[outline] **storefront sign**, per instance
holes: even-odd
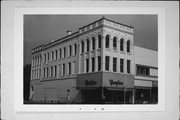
[[[123,85],[123,82],[119,81],[120,80],[115,81],[113,80],[109,80],[111,86],[114,85],[118,86],[119,85]]]
[[[97,84],[97,82],[93,80],[87,81],[89,80],[85,80],[85,85],[88,86],[93,86]]]

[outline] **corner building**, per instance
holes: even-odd
[[[109,104],[113,103],[126,104],[130,104],[135,103],[136,94],[137,94],[134,86],[135,84],[135,67],[136,69],[134,50],[133,27],[122,24],[105,18],[101,18],[101,19],[82,27],[75,33],[71,33],[71,31],[67,31],[67,36],[55,41],[53,41],[47,44],[39,46],[33,49],[32,52],[33,59],[32,59],[31,82],[31,94],[30,99],[33,101],[45,102],[76,103],[88,103],[86,104],[105,103]]]

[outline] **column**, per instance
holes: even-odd
[[[105,71],[105,57],[104,53],[105,49],[105,37],[106,36],[102,35],[102,40],[101,53],[101,71]]]

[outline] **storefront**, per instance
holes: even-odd
[[[128,75],[117,73],[102,72],[99,72],[95,73],[91,73],[78,75],[77,80],[77,87],[81,92],[81,103],[90,104],[132,104],[133,102],[133,98],[134,76],[132,75]]]
[[[157,88],[158,84],[157,81],[147,81],[139,80],[135,80],[135,85],[134,89],[135,95],[135,104],[157,104],[158,102],[158,86]]]

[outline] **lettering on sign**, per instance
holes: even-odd
[[[97,82],[93,80],[87,81],[89,80],[85,80],[85,85],[88,86],[92,86],[97,84]]]
[[[109,80],[111,86],[114,85],[118,86],[119,85],[123,85],[123,82],[122,82],[118,80],[119,81]]]

